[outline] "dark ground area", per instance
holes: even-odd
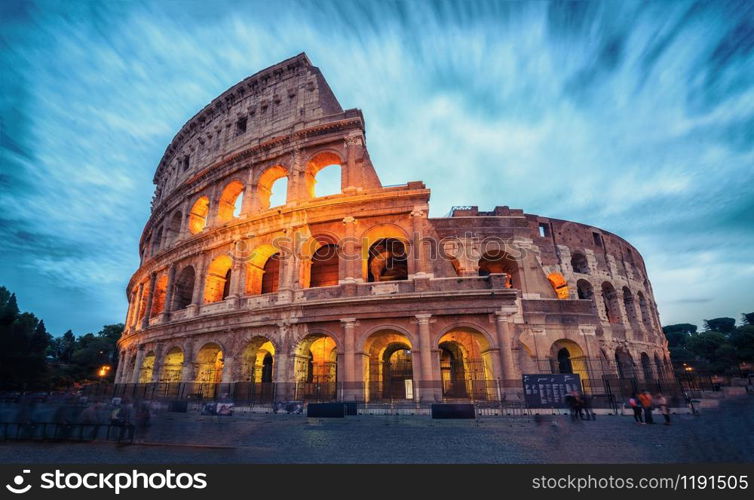
[[[629,463],[754,462],[754,396],[723,401],[719,408],[706,410],[700,416],[674,415],[673,425],[635,425],[631,416],[598,416],[597,421],[571,422],[568,417],[558,416],[539,425],[530,417],[484,417],[473,420],[433,420],[426,416],[358,416],[341,419],[309,419],[301,415],[250,415],[227,417],[202,416],[195,414],[159,413],[148,429],[137,434],[136,444],[120,446],[110,442],[70,443],[0,442],[0,463],[410,463]]]

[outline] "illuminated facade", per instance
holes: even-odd
[[[429,191],[422,182],[383,187],[367,152],[363,117],[359,109],[343,110],[320,72],[303,53],[249,77],[226,91],[185,124],[169,145],[157,169],[152,212],[140,241],[141,264],[127,286],[129,305],[116,380],[120,384],[143,384],[164,395],[180,392],[230,395],[237,398],[384,400],[498,399],[503,395],[518,396],[521,373],[578,373],[589,390],[600,392],[606,380],[632,378],[646,384],[670,371],[668,355],[642,256],[619,236],[587,225],[542,217],[501,206],[485,213],[474,207],[454,207],[449,217],[428,218]],[[340,169],[340,192],[321,196],[316,179],[323,169]]]

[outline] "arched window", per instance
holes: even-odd
[[[624,305],[629,323],[635,324],[637,320],[636,311],[633,296],[629,288],[624,286],[622,290],[623,296]]]
[[[284,205],[286,203],[287,191],[287,178],[288,172],[283,166],[277,165],[264,170],[258,181],[257,194],[259,201],[259,210],[265,210],[274,206]]]
[[[573,369],[568,349],[562,348],[557,352],[558,365],[559,373],[564,374],[569,374],[573,373]]]
[[[155,255],[160,249],[161,242],[163,234],[163,230],[161,226],[157,231],[153,234],[152,243],[151,255]]]
[[[225,299],[229,294],[229,286],[231,274],[232,260],[228,255],[222,255],[215,258],[209,265],[205,284],[204,297],[204,303],[210,303],[217,302]]]
[[[339,284],[339,265],[338,246],[334,244],[325,244],[315,251],[311,259],[310,282],[310,287],[315,287],[334,286]]]
[[[584,300],[594,300],[594,292],[591,283],[583,279],[577,280],[577,290],[578,298]]]
[[[494,250],[485,253],[480,260],[478,264],[479,268],[478,272],[479,276],[488,276],[494,273],[505,273],[508,278],[506,281],[506,287],[511,288],[516,288],[520,289],[520,283],[518,266],[518,262],[510,255],[504,251]]]
[[[181,225],[182,215],[180,211],[175,211],[170,218],[168,224],[166,228],[166,244],[170,245],[178,239],[180,233]]]
[[[341,176],[341,160],[337,154],[327,152],[323,152],[316,155],[308,162],[306,176],[306,183],[307,193],[311,198],[331,195],[341,193],[342,189]]]
[[[403,242],[397,239],[391,238],[383,238],[372,244],[369,250],[368,269],[368,281],[373,282],[403,280],[408,279],[407,255],[406,248]]]
[[[617,293],[612,285],[605,281],[602,285],[602,296],[605,308],[605,312],[608,322],[613,323],[621,323],[621,318],[618,300]]]
[[[276,253],[268,258],[264,265],[263,270],[261,286],[261,293],[264,294],[277,292],[279,288],[280,272],[280,253]]]
[[[201,196],[194,204],[191,209],[189,216],[189,230],[192,234],[196,234],[202,231],[206,227],[209,210],[209,198],[206,196]]]
[[[641,314],[643,324],[647,327],[650,327],[651,323],[651,319],[648,305],[644,295],[640,290],[637,294],[639,303]]]
[[[641,353],[641,360],[643,373],[645,381],[649,381],[655,379],[654,375],[652,371],[651,362],[649,356],[645,353]]]
[[[150,317],[156,316],[164,311],[165,305],[165,300],[167,289],[167,285],[168,277],[166,273],[162,273],[155,283],[154,294],[152,302],[152,309],[150,313]]]
[[[242,208],[244,192],[244,185],[238,181],[231,181],[224,189],[220,197],[218,207],[218,220],[220,223],[224,223],[239,217]]]
[[[174,286],[173,299],[173,310],[179,310],[191,305],[195,281],[195,272],[193,267],[189,266],[181,271],[177,278]]]
[[[584,254],[580,252],[573,252],[571,259],[571,265],[574,273],[589,274],[589,268],[587,260]]]

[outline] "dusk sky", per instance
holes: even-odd
[[[502,204],[541,215],[593,224],[624,237],[644,255],[663,324],[691,321],[754,312],[754,1],[742,1],[461,2],[381,1],[161,2],[0,2],[0,246],[0,284],[17,293],[20,307],[41,317],[55,336],[70,328],[78,335],[126,319],[125,286],[138,265],[138,240],[149,213],[154,170],[170,140],[186,121],[219,94],[247,76],[303,51],[322,71],[344,108],[363,109],[370,155],[384,185],[422,179],[432,191],[431,217],[444,216],[453,205],[478,205],[483,211]]]

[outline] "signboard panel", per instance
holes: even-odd
[[[524,374],[522,378],[526,406],[530,408],[566,408],[565,400],[565,396],[572,391],[577,391],[581,392],[581,384],[579,375],[575,374]]]

